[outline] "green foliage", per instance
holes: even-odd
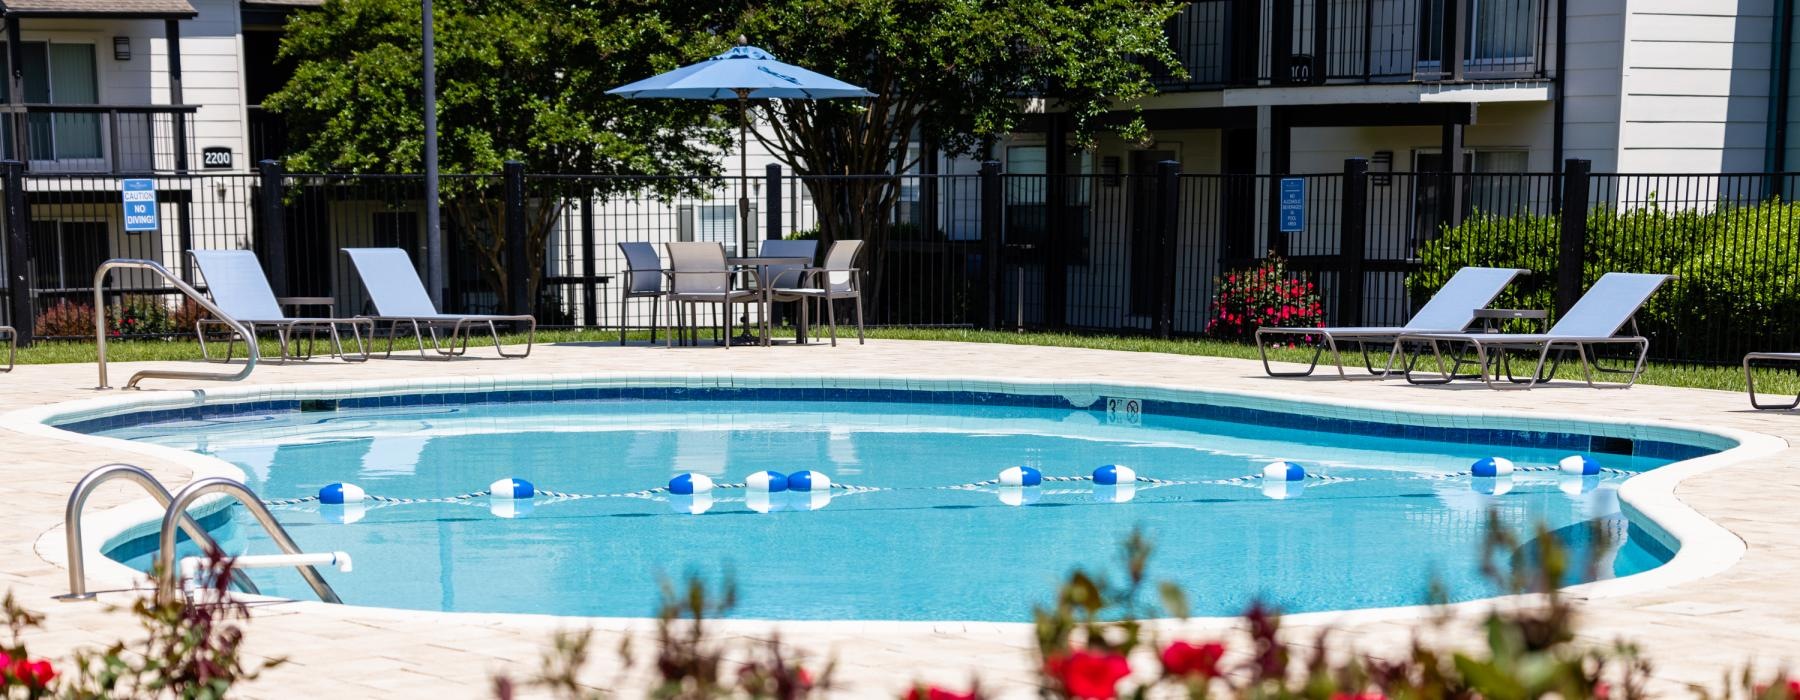
[[[1589,233],[1582,277],[1584,288],[1609,271],[1671,273],[1677,278],[1651,299],[1637,317],[1641,330],[1662,342],[1674,342],[1677,356],[1699,360],[1728,360],[1704,355],[1713,337],[1756,337],[1782,348],[1800,340],[1800,316],[1793,312],[1800,299],[1795,277],[1800,267],[1800,205],[1772,200],[1750,206],[1722,206],[1714,210],[1670,209],[1655,203],[1618,212],[1600,206],[1589,212]],[[1469,265],[1517,267],[1532,270],[1501,295],[1496,304],[1512,308],[1553,309],[1561,228],[1558,217],[1526,214],[1503,216],[1477,212],[1421,247],[1421,269],[1407,277],[1408,292],[1421,300],[1440,288],[1456,270]]]
[[[645,0],[441,0],[435,4],[440,166],[447,173],[497,173],[509,159],[523,162],[528,171],[618,175],[717,175],[717,152],[727,144],[727,130],[717,103],[691,100],[626,100],[604,94],[606,90],[721,51],[727,43],[710,32],[712,6],[702,3],[668,3]],[[290,135],[286,166],[293,172],[414,173],[422,171],[423,138],[420,5],[414,0],[328,0],[319,10],[297,13],[287,26],[280,57],[295,64],[294,78],[264,102],[286,122]],[[460,232],[492,290],[507,290],[502,199],[496,178],[447,178],[442,182],[450,229]],[[563,208],[555,196],[577,188],[602,198],[648,187],[671,192],[675,182],[596,179],[555,183],[527,194],[540,201],[530,208],[526,245],[529,298],[535,298],[552,224]]]

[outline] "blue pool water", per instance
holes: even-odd
[[[346,603],[419,609],[617,616],[651,615],[660,581],[691,575],[736,581],[743,618],[1023,621],[1075,566],[1117,572],[1118,542],[1139,527],[1156,543],[1150,575],[1185,587],[1198,615],[1232,615],[1259,598],[1290,612],[1422,604],[1435,577],[1459,600],[1495,595],[1477,569],[1489,510],[1521,533],[1537,521],[1571,534],[1596,519],[1619,538],[1606,544],[1603,578],[1645,571],[1671,556],[1645,536],[1629,537],[1615,497],[1624,474],[1574,479],[1551,472],[1518,473],[1507,483],[1456,475],[1481,456],[1503,455],[1523,467],[1551,466],[1573,450],[1436,441],[1420,431],[1335,432],[1145,412],[1139,425],[1102,410],[1024,405],[811,400],[732,400],[634,398],[248,412],[120,425],[88,432],[199,451],[239,465],[253,488],[268,500],[310,496],[330,482],[353,482],[371,494],[394,498],[437,498],[481,490],[498,478],[517,477],[562,494],[622,494],[665,485],[673,474],[696,471],[726,484],[757,470],[816,470],[857,489],[814,503],[777,496],[768,514],[751,508],[742,489],[720,490],[704,514],[682,512],[663,494],[561,500],[542,497],[509,513],[485,497],[449,503],[371,504],[359,510],[308,503],[275,509],[304,550],[348,550],[358,565],[353,574],[326,573]],[[1016,463],[1038,467],[1047,476],[1080,476],[1103,464],[1129,464],[1139,475],[1188,484],[1140,486],[1127,503],[1082,481],[1046,483],[1026,506],[991,486],[945,488],[987,480]],[[1300,492],[1273,499],[1255,479],[1226,484],[1280,458],[1300,462],[1314,475]],[[273,547],[249,519],[228,512],[212,520],[229,549],[269,552]],[[310,592],[292,572],[257,571],[263,592],[308,599]],[[1609,468],[1633,472],[1658,467],[1670,459],[1584,451]],[[150,555],[143,539],[117,546],[112,556],[145,569]]]

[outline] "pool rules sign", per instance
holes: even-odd
[[[154,180],[146,178],[121,180],[122,200],[124,211],[124,230],[128,232],[138,232],[155,231],[158,227],[158,212]]]

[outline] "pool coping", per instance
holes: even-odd
[[[1738,445],[1716,453],[1672,463],[1628,479],[1618,490],[1621,509],[1632,523],[1675,550],[1675,557],[1661,566],[1635,575],[1564,588],[1566,596],[1583,599],[1610,598],[1658,590],[1721,573],[1745,556],[1746,546],[1737,535],[1683,503],[1675,494],[1676,486],[1690,477],[1787,449],[1787,442],[1779,437],[1740,429],[1640,418],[1628,419],[1444,407],[1408,411],[1380,402],[1230,389],[1183,388],[1122,381],[1057,381],[920,374],[890,375],[802,375],[768,372],[675,373],[663,372],[606,372],[602,373],[519,374],[500,377],[441,377],[244,385],[148,394],[126,394],[41,405],[0,414],[0,426],[38,437],[82,443],[161,459],[190,469],[194,479],[217,475],[242,480],[244,473],[223,460],[175,448],[71,432],[48,423],[144,408],[176,408],[251,400],[306,399],[444,391],[478,391],[575,388],[594,385],[734,387],[738,385],[902,389],[959,387],[971,391],[1033,389],[1089,404],[1101,397],[1093,389],[1139,392],[1140,397],[1179,395],[1190,401],[1203,397],[1267,409],[1268,405],[1320,407],[1330,415],[1356,415],[1362,419],[1417,424],[1468,421],[1515,423],[1567,432],[1571,423],[1594,429],[1672,431],[1733,441]],[[99,553],[114,542],[154,529],[162,511],[149,498],[140,498],[120,506],[83,515],[83,538],[90,588],[147,585],[147,577]],[[428,611],[348,605],[336,606],[305,600],[294,603],[309,611],[346,611],[353,615],[419,619],[446,616],[470,620],[540,620],[560,627],[581,621],[605,629],[638,629],[648,618],[612,618],[505,613]],[[1474,599],[1445,607],[1422,605],[1297,613],[1285,617],[1298,624],[1414,620],[1447,611],[1462,612],[1536,600],[1529,596]],[[926,621],[813,621],[732,619],[725,626],[781,624],[800,629],[815,625],[927,627],[954,624],[1029,627],[1029,623],[942,620]],[[42,533],[33,545],[38,555],[55,565],[68,567],[61,525]],[[1203,625],[1235,623],[1235,617],[1196,619]],[[223,507],[223,500],[213,499],[206,507]]]

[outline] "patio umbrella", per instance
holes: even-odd
[[[721,100],[736,98],[740,108],[740,170],[747,184],[747,104],[749,99],[823,99],[874,96],[869,90],[806,69],[781,62],[762,49],[748,45],[740,36],[739,45],[710,59],[612,89],[607,93],[630,98],[659,98]],[[739,255],[747,255],[750,232],[747,187],[741,187],[738,207],[741,221]]]

